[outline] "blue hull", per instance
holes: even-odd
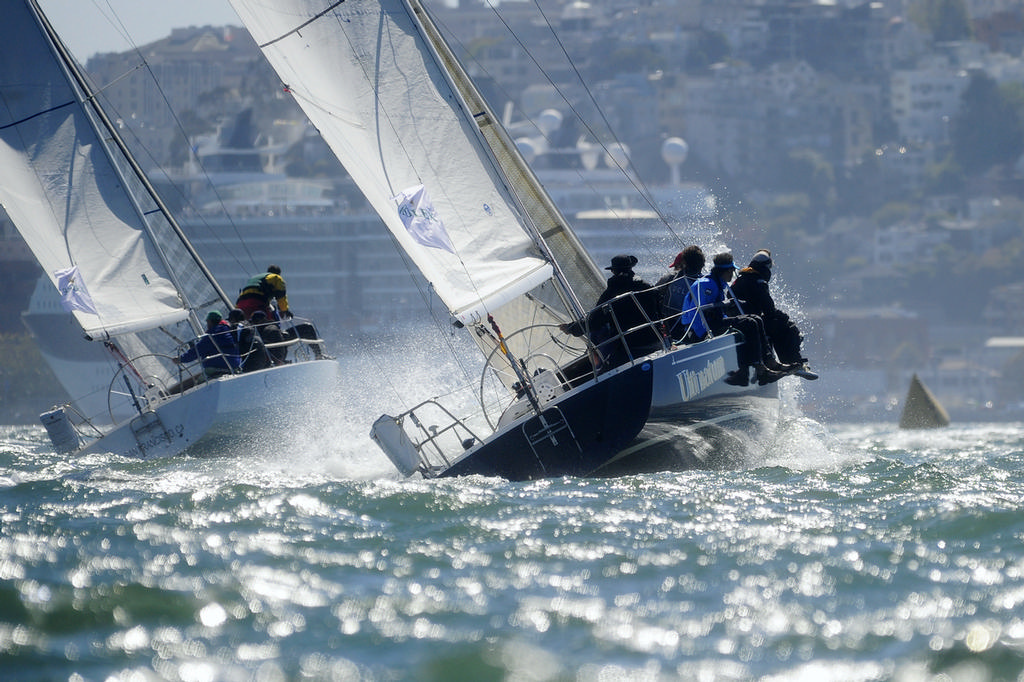
[[[699,468],[733,468],[743,465],[755,445],[769,437],[777,418],[777,385],[737,387],[726,384],[722,379],[737,367],[734,335],[725,335],[708,341],[660,353],[619,369],[546,405],[542,414],[507,427],[435,475],[447,477],[473,474],[523,480],[560,476],[604,477]]]

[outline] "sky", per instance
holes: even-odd
[[[173,28],[195,25],[242,25],[228,0],[38,0],[51,23],[79,61],[84,61],[97,52],[124,51],[167,36]]]

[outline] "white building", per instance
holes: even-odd
[[[948,241],[950,236],[946,231],[926,229],[924,225],[897,224],[876,230],[874,234],[874,249],[873,264],[881,266],[885,266],[898,269],[901,264],[927,262],[931,260],[930,255],[936,246]]]
[[[952,122],[960,109],[962,95],[969,83],[969,75],[966,70],[950,67],[941,60],[929,60],[923,67],[912,70],[898,70],[893,72],[890,80],[892,113],[902,139],[917,142],[948,142]]]

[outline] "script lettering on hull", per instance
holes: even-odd
[[[726,375],[726,367],[724,358],[720,356],[708,361],[703,368],[696,370],[685,369],[677,375],[683,400],[688,401],[697,397],[704,391]]]

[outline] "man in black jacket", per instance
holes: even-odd
[[[578,336],[588,333],[591,340],[604,357],[601,369],[609,369],[634,358],[648,354],[664,347],[664,338],[658,330],[660,311],[659,293],[648,283],[634,274],[633,267],[639,262],[633,255],[616,255],[605,269],[611,271],[605,290],[600,296],[593,310],[589,313],[585,322],[579,321],[561,326],[563,331]],[[635,328],[625,336],[626,348],[617,335]]]
[[[777,308],[769,289],[769,283],[772,273],[773,261],[769,250],[763,248],[755,254],[749,265],[741,270],[730,288],[743,314],[758,315],[763,320],[766,333],[781,363],[790,366],[790,371],[797,370],[803,376],[813,374],[806,367],[808,360],[801,354],[802,336],[797,327],[787,314]]]

